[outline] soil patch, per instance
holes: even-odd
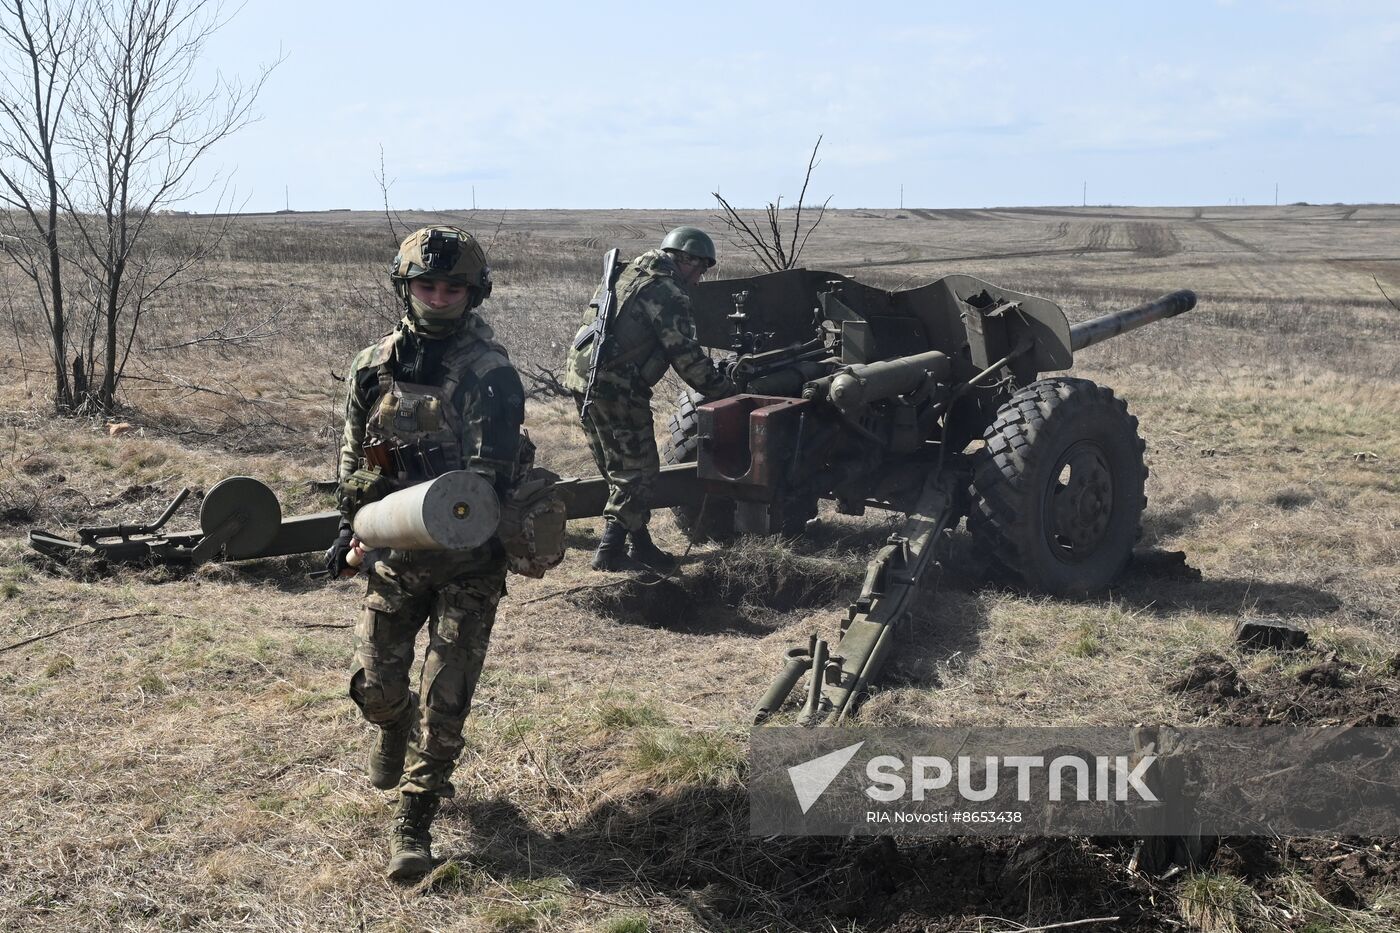
[[[1217,654],[1207,653],[1196,657],[1185,674],[1168,685],[1168,690],[1177,694],[1200,715],[1213,715],[1221,725],[1248,727],[1283,725],[1334,726],[1394,726],[1400,723],[1400,693],[1395,678],[1395,669],[1388,665],[1381,674],[1364,671],[1334,655],[1290,673],[1278,672],[1253,677],[1255,684],[1249,685],[1234,664]],[[1300,839],[1274,839],[1253,837],[1222,839],[1214,870],[1245,879],[1258,891],[1271,891],[1286,901],[1291,900],[1282,880],[1292,873],[1303,875],[1324,899],[1338,907],[1363,910],[1385,891],[1400,884],[1400,841],[1392,838]]]
[[[1253,727],[1269,725],[1368,726],[1390,727],[1400,724],[1400,688],[1393,674],[1377,674],[1365,671],[1336,657],[1328,657],[1289,676],[1281,673],[1258,676],[1253,686],[1246,682],[1233,664],[1219,655],[1207,653],[1195,658],[1184,675],[1171,682],[1166,689],[1177,694],[1200,715],[1212,715],[1220,725]]]
[[[718,552],[672,576],[641,574],[621,579],[612,587],[581,590],[570,597],[581,609],[622,622],[682,631],[735,631],[757,635],[768,634],[772,617],[783,612],[827,606],[855,593],[862,568],[844,560],[799,555],[772,543]]]
[[[1217,871],[1244,879],[1258,890],[1275,890],[1285,899],[1288,893],[1281,890],[1280,879],[1291,871],[1304,876],[1328,902],[1340,907],[1362,909],[1388,890],[1400,884],[1400,840],[1377,837],[1373,838],[1272,840],[1264,837],[1223,839],[1214,865]]]

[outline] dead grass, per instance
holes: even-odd
[[[1207,933],[1241,933],[1252,926],[1250,918],[1253,913],[1253,897],[1247,885],[1239,879],[1231,876],[1201,873],[1193,875],[1182,884],[1178,897],[1180,915],[1192,928]]]
[[[597,523],[572,528],[576,552],[546,581],[511,580],[468,731],[456,797],[435,827],[445,866],[416,888],[394,888],[380,877],[389,802],[361,777],[369,733],[344,695],[349,633],[354,608],[358,584],[308,585],[306,560],[111,574],[31,560],[22,531],[150,518],[185,484],[202,491],[227,474],[255,475],[272,483],[289,514],[330,506],[302,484],[332,473],[344,366],[393,316],[379,281],[389,239],[375,216],[298,215],[250,220],[218,265],[158,315],[148,347],[189,341],[228,320],[275,320],[275,336],[242,344],[146,352],[126,395],[133,432],[111,438],[100,421],[53,421],[44,413],[43,353],[29,324],[0,353],[15,376],[0,391],[0,647],[49,630],[66,630],[0,656],[5,781],[0,786],[0,929],[731,930],[834,925],[841,929],[977,928],[991,915],[1035,926],[1137,903],[1155,920],[1218,928],[1382,930],[1395,923],[1394,892],[1341,908],[1296,871],[1274,884],[1219,869],[1153,892],[1121,871],[1127,855],[1074,843],[1017,883],[963,875],[970,863],[1009,871],[1024,849],[956,840],[902,847],[888,866],[876,850],[821,841],[777,844],[747,838],[741,755],[747,714],[789,646],[835,629],[869,556],[891,529],[884,518],[823,515],[803,542],[697,546],[667,588],[617,582],[586,567]],[[877,723],[1058,725],[1192,719],[1197,715],[1164,687],[1197,655],[1212,650],[1252,677],[1286,677],[1290,658],[1235,652],[1232,630],[1241,617],[1283,617],[1376,677],[1388,668],[1400,617],[1399,338],[1371,275],[1400,291],[1400,265],[1388,259],[1400,209],[1287,208],[830,213],[807,250],[813,264],[896,287],[957,270],[1059,299],[1076,320],[1186,285],[1201,294],[1200,311],[1083,353],[1077,373],[1111,384],[1141,420],[1151,462],[1146,543],[1186,552],[1200,582],[1132,573],[1108,596],[1049,601],[983,579],[960,534],[866,720]],[[663,212],[511,212],[491,255],[499,283],[486,312],[519,362],[556,367],[606,244],[639,250],[686,216]],[[532,402],[528,422],[544,463],[567,474],[591,469],[570,403]],[[668,550],[686,546],[664,515],[657,534]],[[310,286],[302,272],[310,260],[331,271]],[[171,526],[197,526],[195,497]],[[548,594],[600,583],[571,599]]]

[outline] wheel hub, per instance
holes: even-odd
[[[1108,530],[1113,509],[1113,486],[1107,458],[1101,448],[1093,441],[1083,440],[1068,447],[1056,462],[1045,503],[1043,528],[1052,552],[1066,562],[1078,562],[1091,556],[1102,542]]]

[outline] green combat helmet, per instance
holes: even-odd
[[[673,229],[667,234],[659,247],[663,250],[678,250],[707,260],[710,267],[715,265],[717,258],[715,246],[711,237],[698,228],[691,226],[682,226]]]
[[[408,284],[412,279],[427,275],[457,281],[469,287],[468,310],[476,308],[484,302],[493,290],[490,269],[484,249],[471,234],[459,228],[450,226],[433,226],[417,230],[404,239],[389,271],[397,295],[407,302],[409,297]]]

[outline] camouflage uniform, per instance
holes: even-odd
[[[370,550],[364,558],[368,581],[362,612],[355,628],[355,665],[349,693],[369,721],[385,728],[406,718],[413,700],[409,683],[416,635],[426,620],[430,626],[427,653],[421,676],[420,737],[410,745],[399,789],[403,793],[451,796],[450,778],[463,746],[464,723],[485,656],[498,601],[505,590],[506,560],[495,539],[480,548],[445,552]],[[524,408],[521,381],[488,325],[469,312],[459,326],[437,337],[426,332],[408,315],[394,332],[357,355],[350,369],[340,473],[342,485],[361,465],[366,442],[415,443],[429,454],[409,460],[392,485],[395,489],[452,469],[467,468],[484,472],[503,493],[515,480]],[[341,508],[349,521],[354,506],[344,500]]]
[[[696,339],[690,300],[677,275],[677,267],[665,252],[655,248],[634,259],[619,275],[614,287],[617,310],[594,384],[589,411],[583,423],[593,457],[611,489],[604,516],[631,531],[645,528],[649,518],[648,502],[660,469],[650,405],[653,387],[671,366],[685,382],[706,398],[724,397],[735,390],[727,378],[716,368]],[[581,410],[592,352],[592,342],[569,350],[565,382]],[[595,320],[597,295],[582,321],[585,329]]]

